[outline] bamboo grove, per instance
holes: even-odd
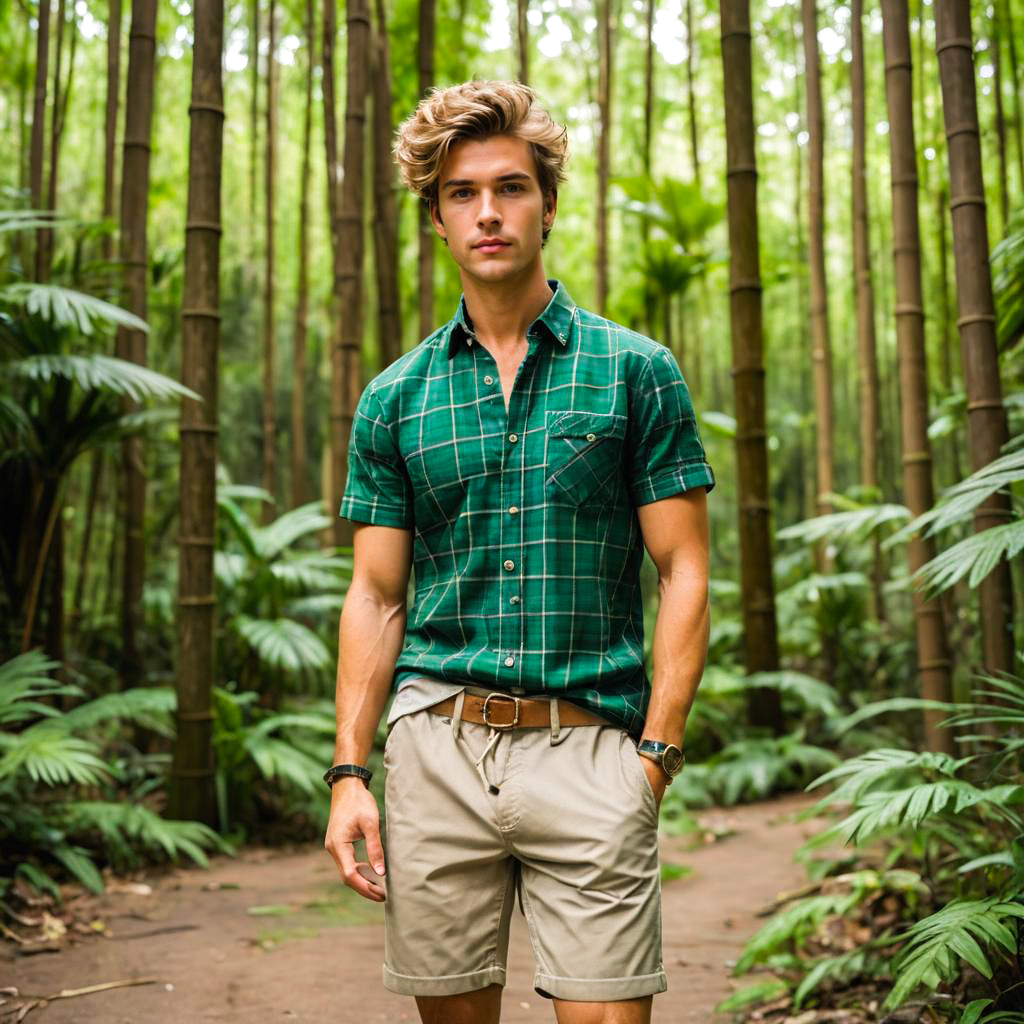
[[[1019,52],[1024,13],[1010,0],[515,0],[243,0],[132,0],[0,0],[0,253],[0,517],[0,722],[0,807],[21,805],[44,784],[100,787],[108,804],[151,804],[196,849],[249,833],[284,805],[253,794],[261,778],[301,794],[308,822],[321,821],[314,781],[328,748],[337,615],[351,571],[351,524],[338,517],[353,411],[366,383],[450,316],[460,295],[458,277],[424,210],[399,188],[390,152],[395,127],[429,88],[474,77],[520,78],[570,130],[570,172],[545,260],[581,303],[668,344],[686,375],[720,486],[711,500],[715,622],[693,749],[705,755],[680,801],[751,799],[824,776],[847,795],[873,744],[854,734],[868,722],[960,784],[958,755],[1021,728],[1024,549],[1024,120]],[[26,753],[33,728],[87,729],[103,718],[118,723],[146,789],[99,780],[105,740]],[[96,880],[69,852],[50,856],[81,879]],[[15,862],[45,864],[41,839]],[[753,742],[766,772],[749,770]]]

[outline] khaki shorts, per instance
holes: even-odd
[[[624,731],[611,725],[562,728],[556,736],[549,727],[492,732],[487,726],[453,720],[422,709],[397,719],[388,735],[384,761],[387,771],[385,800],[387,884],[384,986],[403,995],[446,996],[505,983],[509,925],[518,890],[536,958],[535,988],[542,996],[581,1001],[617,1001],[664,991],[668,987],[661,956],[661,910],[655,798],[634,743]]]

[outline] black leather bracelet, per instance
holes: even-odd
[[[361,779],[368,788],[373,773],[368,769],[363,766],[352,764],[339,764],[333,766],[326,771],[323,778],[328,787],[332,788],[334,783],[339,777],[346,776],[355,776]]]

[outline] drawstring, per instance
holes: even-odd
[[[487,744],[481,756],[473,763],[484,785],[485,791],[495,795],[499,793],[499,787],[493,784],[488,782],[483,766],[483,761],[492,750],[500,737],[500,733],[498,729],[491,727]]]

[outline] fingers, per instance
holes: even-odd
[[[379,875],[385,875],[384,853],[380,836],[379,822],[373,822],[372,824],[368,823],[364,830],[367,858],[374,871]]]
[[[367,880],[359,871],[360,867],[370,867],[364,862],[356,862],[353,842],[343,842],[338,846],[336,860],[338,864],[341,877],[346,886],[352,889],[362,897],[374,902],[384,902],[385,896],[383,889]]]

